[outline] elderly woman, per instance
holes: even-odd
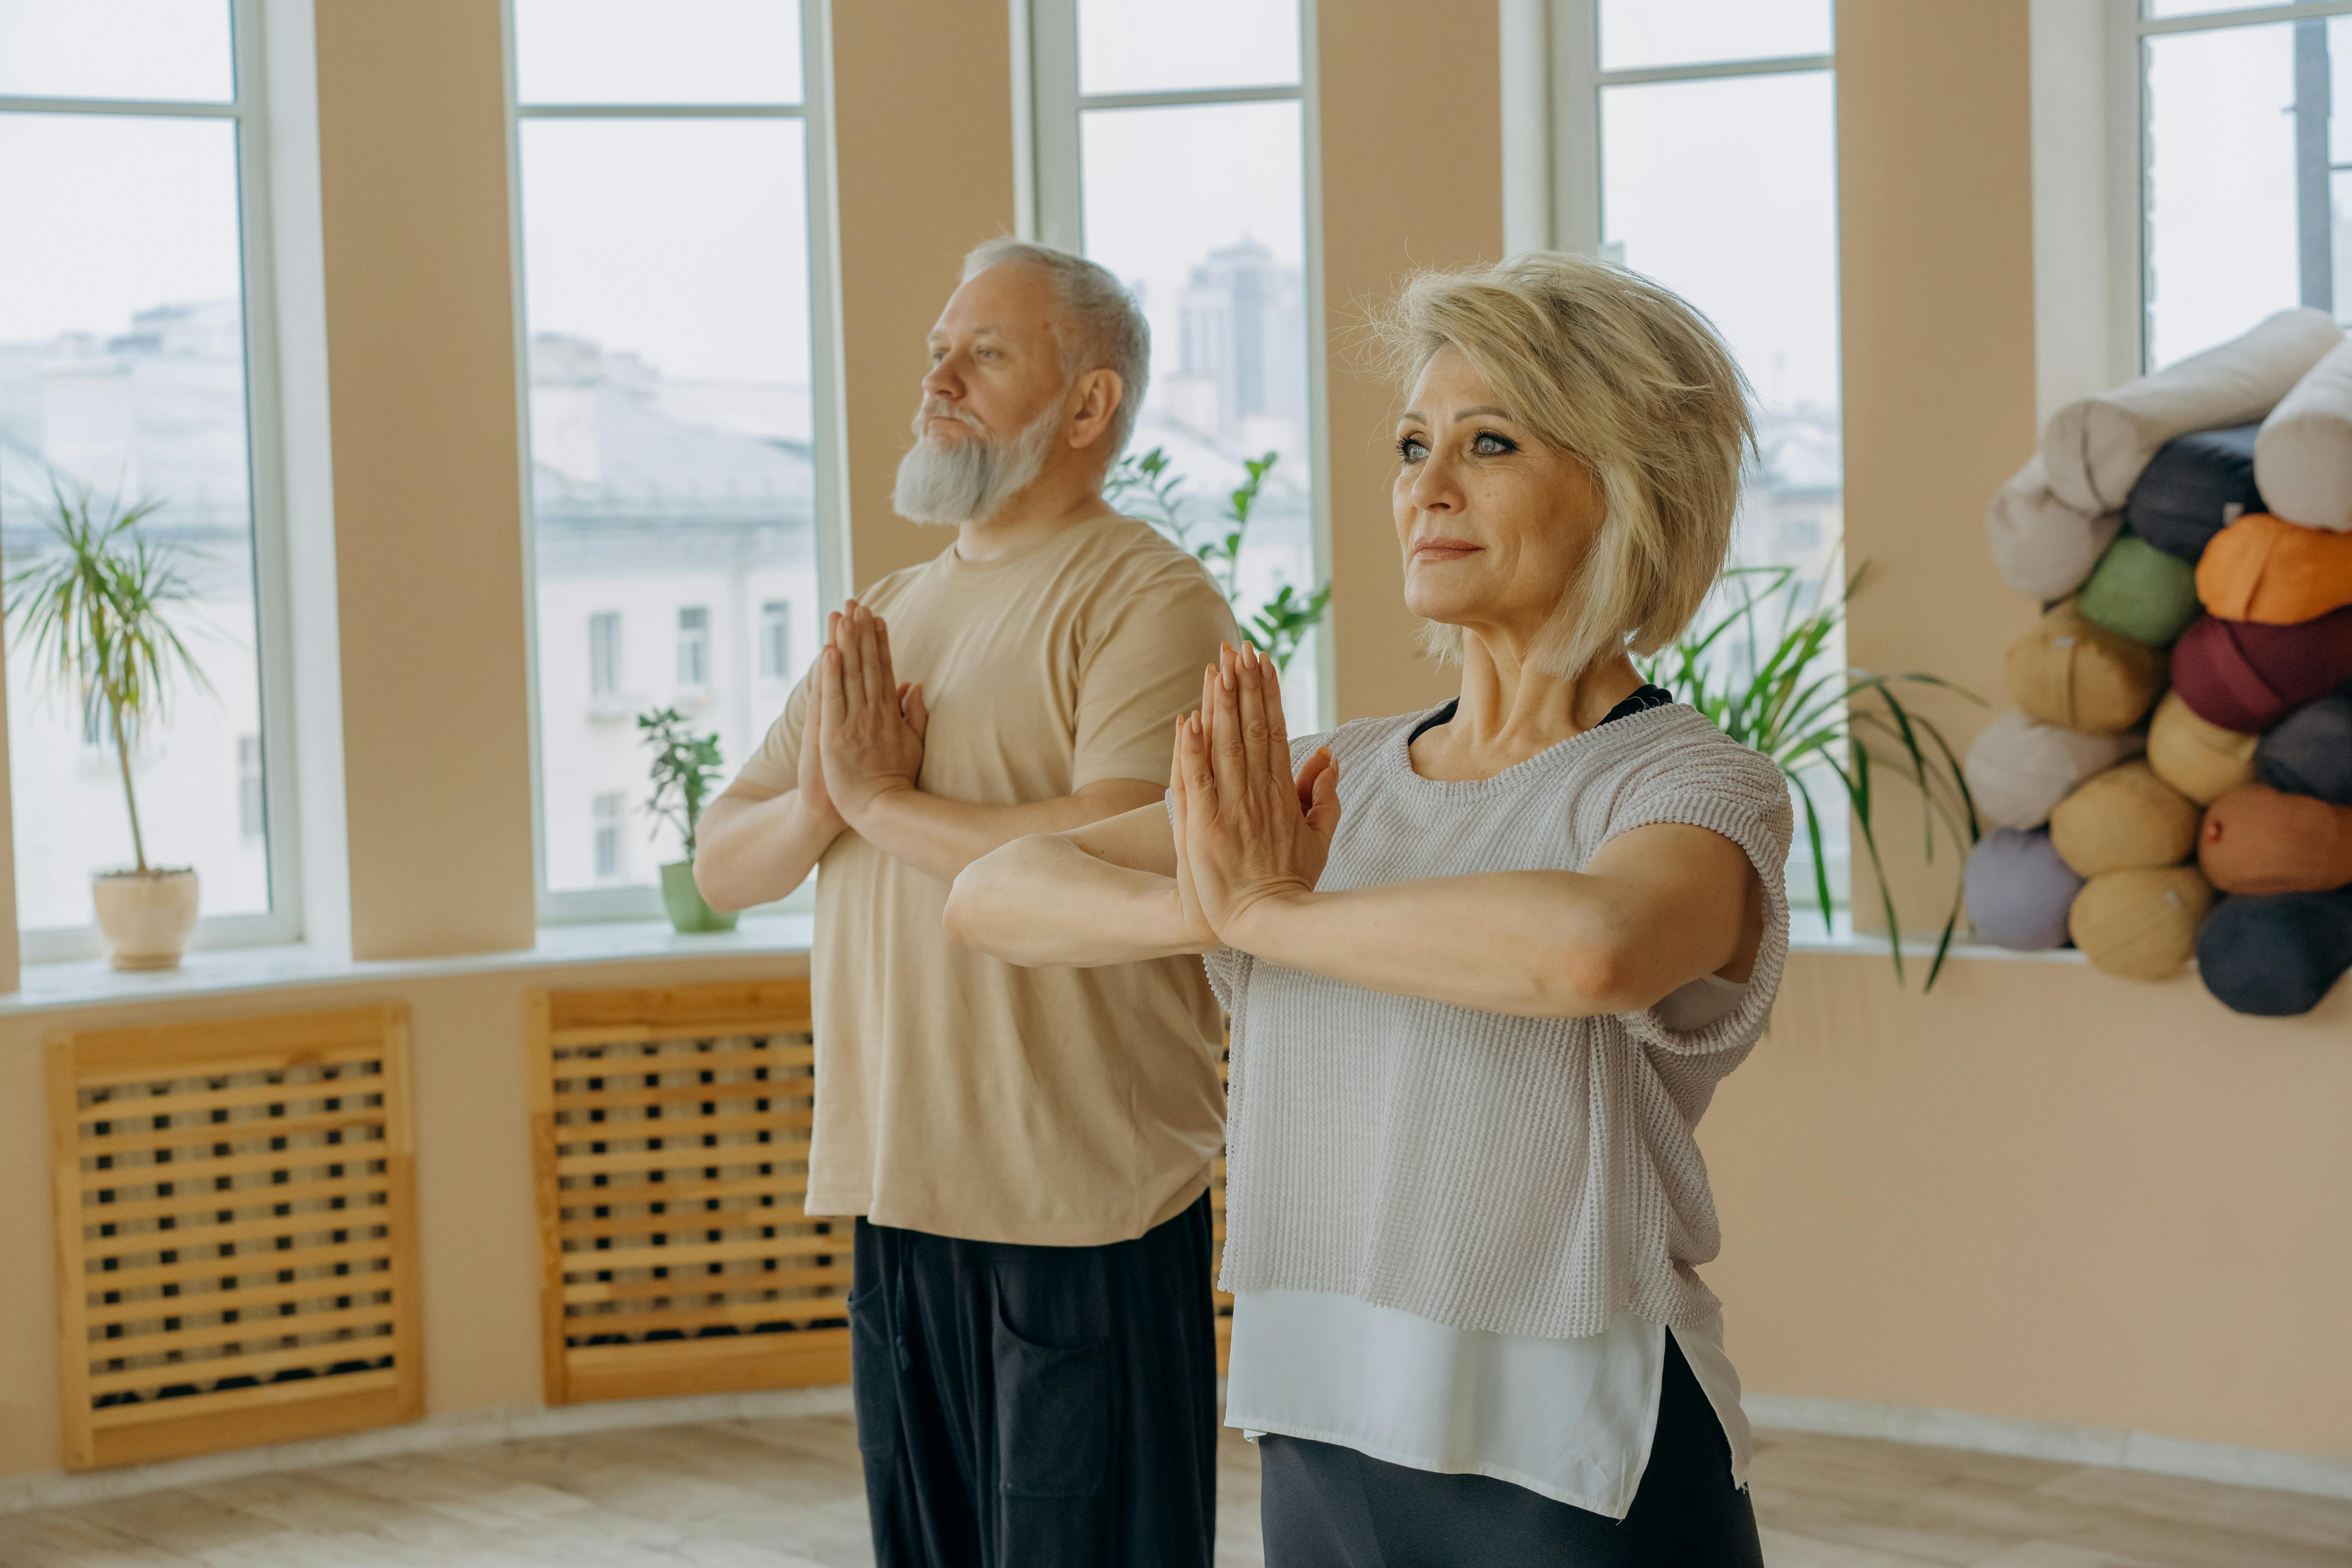
[[[1763,1031],[1786,955],[1789,798],[1776,768],[1638,676],[1629,656],[1659,649],[1692,617],[1724,561],[1750,426],[1741,375],[1705,321],[1675,296],[1625,269],[1570,255],[1529,255],[1492,269],[1415,279],[1388,321],[1410,405],[1397,424],[1394,510],[1408,605],[1462,676],[1460,696],[1432,710],[1350,722],[1325,736],[1286,741],[1276,671],[1253,650],[1231,650],[1204,676],[1201,711],[1180,723],[1169,803],[1071,832],[1014,841],[961,874],[946,912],[950,933],[1018,964],[1108,964],[1200,952],[1232,1020],[1228,1212],[1223,1285],[1235,1295],[1227,1422],[1260,1436],[1270,1565],[1760,1563],[1744,1479],[1749,1447],[1716,1299],[1695,1271],[1718,1253],[1718,1227],[1693,1127]]]

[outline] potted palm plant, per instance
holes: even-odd
[[[136,797],[133,754],[142,735],[163,723],[174,686],[182,678],[210,689],[173,623],[180,608],[194,597],[171,547],[147,538],[138,526],[165,503],[152,499],[121,508],[118,497],[100,509],[86,488],[71,498],[54,476],[43,520],[54,543],[5,578],[5,609],[37,678],[72,696],[82,712],[100,721],[119,764],[135,864],[93,875],[93,900],[97,919],[116,969],[158,969],[177,966],[197,918],[200,883],[193,867],[158,868],[149,862]]]
[[[654,753],[649,773],[654,786],[646,809],[658,820],[668,822],[680,832],[685,858],[660,866],[661,892],[665,907],[675,930],[684,933],[734,930],[739,914],[714,910],[700,894],[694,875],[697,832],[702,809],[713,793],[722,764],[717,734],[692,733],[686,717],[673,706],[641,713],[636,721],[644,744]]]

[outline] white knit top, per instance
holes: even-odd
[[[1209,977],[1233,1020],[1223,1289],[1336,1291],[1462,1328],[1557,1340],[1601,1333],[1623,1308],[1654,1321],[1696,1330],[1716,1319],[1720,1305],[1694,1272],[1720,1250],[1717,1215],[1693,1131],[1719,1083],[1762,1035],[1787,956],[1788,912],[1782,877],[1793,822],[1786,786],[1773,763],[1729,740],[1693,708],[1674,703],[1598,726],[1483,781],[1433,782],[1412,772],[1407,739],[1424,712],[1360,721],[1294,742],[1295,763],[1328,743],[1336,762],[1342,817],[1318,889],[1338,890],[1422,879],[1528,869],[1580,870],[1611,837],[1645,824],[1686,823],[1718,832],[1746,850],[1764,886],[1766,931],[1738,1006],[1694,1031],[1675,1031],[1656,1012],[1552,1020],[1516,1016],[1383,994],[1219,949],[1206,956]]]

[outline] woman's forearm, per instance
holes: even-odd
[[[1259,900],[1224,928],[1227,941],[1265,961],[1383,992],[1492,1012],[1538,1017],[1584,1016],[1629,1011],[1650,1005],[1677,983],[1645,974],[1619,911],[1594,878],[1569,872],[1508,872],[1395,883],[1344,891],[1281,893]]]
[[[1173,879],[1115,865],[1091,855],[1064,836],[1048,834],[1017,839],[973,861],[955,879],[944,914],[947,934],[1002,960],[1023,966],[1062,965],[1087,967],[1143,961],[1207,951],[1187,932]]]

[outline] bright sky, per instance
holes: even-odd
[[[1192,269],[1209,251],[1247,237],[1267,247],[1280,265],[1300,266],[1303,252],[1301,111],[1295,100],[1205,106],[1087,111],[1084,116],[1082,155],[1086,252],[1131,284],[1140,281],[1162,371],[1173,368],[1178,296]]]
[[[521,125],[523,239],[530,331],[575,334],[642,355],[668,377],[752,380],[806,385],[811,381],[803,126],[796,119],[653,121],[530,120]]]
[[[233,96],[233,55],[227,0],[0,0],[0,96],[100,97],[226,101]]]
[[[1161,0],[1078,0],[1080,86],[1087,94],[1163,91],[1192,89],[1293,85],[1300,80],[1300,30],[1296,0],[1185,0],[1179,5]]]
[[[1833,86],[1826,71],[1610,88],[1604,90],[1602,140],[1605,238],[1622,244],[1624,263],[1681,293],[1716,321],[1762,397],[1774,404],[1836,405],[1840,386]]]
[[[2158,36],[2149,47],[2152,363],[2164,364],[2235,335],[2273,310],[2295,305],[2299,298],[2294,137],[2293,24]],[[2346,70],[2352,33],[2340,19],[2327,26],[2340,102],[2352,110],[2352,73]]]
[[[1599,0],[1601,68],[1610,70],[1825,54],[1832,49],[1832,0]]]
[[[46,339],[68,329],[115,334],[127,329],[132,311],[165,302],[235,299],[240,291],[234,127],[224,121],[0,114],[0,213],[7,214],[8,242],[0,246],[0,342]]]
[[[792,0],[515,0],[518,101],[530,103],[597,103],[773,104],[799,102],[803,84],[799,6]]]

